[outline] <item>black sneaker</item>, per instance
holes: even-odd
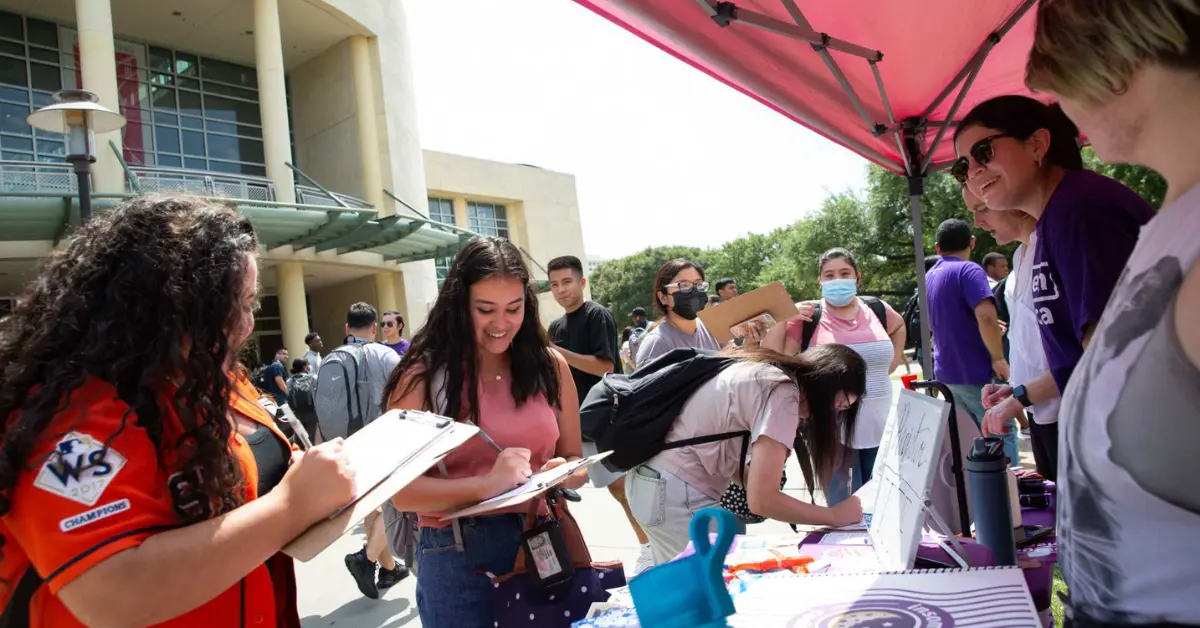
[[[359,589],[364,596],[371,599],[379,599],[379,592],[375,583],[376,564],[368,559],[365,549],[346,555],[345,562],[347,568],[354,579]]]
[[[378,575],[377,589],[381,591],[388,589],[409,576],[409,568],[397,562],[396,568],[390,570],[380,567]]]

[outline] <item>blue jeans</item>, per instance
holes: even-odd
[[[953,395],[957,407],[961,408],[971,415],[977,425],[981,427],[985,412],[982,402],[982,386],[966,385],[948,385]],[[1018,433],[1019,429],[1016,421],[1012,420],[1009,424],[1011,428],[1009,432],[1002,437],[1005,456],[1009,458],[1009,466],[1020,466],[1020,458],[1018,440]],[[973,443],[963,442],[961,445],[964,453],[971,451]]]
[[[421,527],[418,541],[416,601],[422,626],[429,628],[493,628],[492,604],[493,587],[488,577],[476,570],[482,570],[501,575],[511,572],[514,566],[524,525],[524,514],[504,514],[460,519],[464,552],[457,551],[452,527],[439,528]]]
[[[847,448],[843,449],[848,457],[848,464],[840,464],[831,476],[830,486],[825,488],[825,494],[828,506],[833,506],[843,501],[871,479],[873,467],[878,453],[878,447],[855,449]]]

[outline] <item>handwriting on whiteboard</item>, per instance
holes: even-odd
[[[926,425],[924,413],[914,412],[914,405],[902,403],[897,406],[897,419],[898,423],[896,445],[902,463],[910,463],[922,468],[933,461],[928,454],[930,427]]]

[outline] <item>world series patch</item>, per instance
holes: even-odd
[[[36,487],[64,498],[89,506],[95,505],[118,472],[125,466],[128,459],[111,447],[105,450],[103,443],[86,434],[71,432],[63,437],[56,445],[55,451],[45,460],[34,481]]]

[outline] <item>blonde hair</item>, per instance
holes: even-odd
[[[1026,70],[1026,85],[1034,91],[1048,91],[1067,99],[1096,104],[1125,91],[1135,72],[1145,63],[1151,62],[1182,69],[1200,70],[1200,31],[1200,0],[1041,0],[1038,8],[1036,33]]]

